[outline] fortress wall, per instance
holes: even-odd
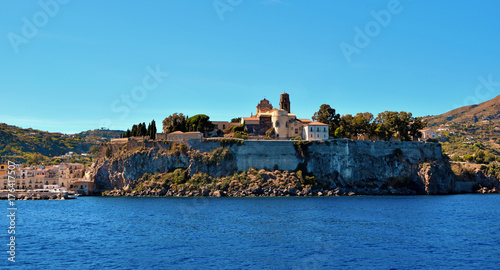
[[[297,156],[293,143],[293,141],[273,141],[271,140],[267,141],[263,140],[261,141],[245,141],[245,144],[241,146],[233,146],[232,149],[236,156],[238,170],[247,170],[251,167],[255,167],[258,169],[274,169],[275,165],[277,166],[279,170],[295,170],[299,164],[300,160]]]
[[[306,158],[301,157],[294,147],[294,141],[258,140],[260,141],[247,141],[241,146],[234,145],[230,147],[235,155],[238,170],[247,170],[251,167],[255,167],[258,169],[273,169],[276,165],[281,170],[295,170],[299,164],[307,161],[313,163],[308,168],[315,172],[320,167],[329,167],[327,168],[320,168],[326,173],[336,171],[343,175],[347,176],[362,163],[364,158],[377,159],[395,154],[396,149],[400,149],[403,158],[411,162],[417,162],[430,159],[442,159],[441,146],[436,143],[406,142],[362,141],[341,140],[319,141],[311,142],[307,147],[308,153]],[[202,152],[208,152],[221,146],[217,141],[201,141],[191,144],[191,147]]]

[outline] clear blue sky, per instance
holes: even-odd
[[[310,118],[322,103],[328,103],[342,115],[368,111],[376,114],[384,110],[409,111],[416,116],[440,114],[458,106],[486,100],[500,94],[500,37],[498,33],[500,1],[433,1],[427,0],[375,1],[223,0],[173,1],[118,1],[40,0],[49,5],[44,8],[36,1],[14,1],[0,0],[0,87],[1,91],[0,122],[56,132],[72,133],[107,126],[113,129],[126,129],[139,122],[149,122],[154,118],[159,128],[164,118],[177,111],[191,116],[203,112],[215,120],[226,120],[240,116],[249,116],[264,96],[277,108],[281,92],[287,91],[290,95],[292,112],[300,118]],[[162,73],[156,79],[148,74],[158,68]]]

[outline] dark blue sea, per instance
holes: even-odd
[[[8,262],[7,241],[8,218],[4,215],[0,222],[3,251],[0,260],[0,269],[500,269],[500,194],[443,196],[327,197],[237,198],[129,198],[81,197],[75,200],[59,201],[18,201],[16,225],[16,263]],[[7,215],[8,201],[0,201],[3,206]]]

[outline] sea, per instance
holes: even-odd
[[[56,201],[16,201],[15,240],[15,262],[9,261],[8,201],[0,201],[5,210],[0,222],[2,246],[0,269],[271,269],[500,269],[500,194],[465,194],[441,196],[378,196],[322,197],[185,198],[163,197],[80,197],[74,200]]]

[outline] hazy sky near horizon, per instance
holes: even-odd
[[[0,87],[2,95],[0,122],[56,132],[73,133],[102,127],[124,130],[139,122],[149,122],[154,118],[160,130],[162,120],[172,113],[181,112],[190,116],[201,113],[209,115],[212,120],[228,120],[255,112],[257,103],[265,97],[277,108],[282,91],[290,94],[292,112],[300,118],[310,118],[322,103],[329,104],[341,114],[354,114],[367,111],[375,114],[387,110],[412,112],[416,116],[440,114],[457,107],[485,101],[500,94],[500,38],[498,34],[500,2],[491,0],[481,1],[432,1],[428,0],[374,1],[225,0],[171,1],[88,1],[66,0],[14,1],[0,0]]]

